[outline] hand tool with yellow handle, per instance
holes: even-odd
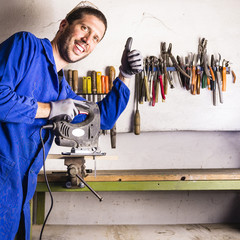
[[[114,67],[112,66],[110,66],[109,69],[109,87],[110,91],[113,85],[113,82],[115,79],[116,72]],[[116,148],[116,122],[115,124],[111,130],[110,130],[111,146],[112,148]]]
[[[230,72],[232,73],[233,83],[237,82],[236,81],[236,76],[233,70]]]
[[[73,81],[72,74],[72,70],[69,69],[68,72],[68,82],[71,88],[73,88]]]
[[[83,95],[86,95],[87,93],[87,77],[83,77],[82,80],[82,91]]]
[[[73,91],[76,93],[78,93],[78,71],[77,70],[73,70]]]
[[[92,101],[91,95],[92,97],[91,93],[92,95],[92,83],[91,76],[87,76],[87,88],[88,100],[91,101]]]
[[[97,90],[97,94],[101,94],[102,89],[101,86],[101,74],[102,76],[101,72],[97,72],[96,75]]]
[[[88,76],[87,79],[87,94],[92,94],[92,80],[90,76]]]
[[[95,97],[96,93],[97,95],[97,91],[96,76],[96,71],[92,71],[91,74],[92,85],[91,83],[92,87],[93,99],[93,102],[96,102]]]
[[[101,97],[102,90],[101,81],[101,74],[102,76],[101,72],[97,72],[96,75],[97,90],[97,101],[101,101],[102,98]]]

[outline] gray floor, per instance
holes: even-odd
[[[197,224],[193,225],[135,225],[103,226],[99,225],[89,226],[84,226],[52,225],[47,225],[44,230],[42,240],[114,240],[240,240],[240,225],[212,224]],[[34,224],[32,234],[32,240],[38,240],[41,226]]]

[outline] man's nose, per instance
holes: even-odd
[[[84,37],[82,39],[83,42],[87,44],[89,44],[91,40],[91,35],[88,33],[86,33]]]

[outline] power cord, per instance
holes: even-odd
[[[40,137],[42,145],[43,151],[43,167],[45,182],[48,189],[49,194],[51,199],[51,204],[48,212],[46,216],[43,224],[41,230],[39,240],[41,240],[45,225],[50,214],[52,210],[53,206],[53,198],[52,194],[47,177],[45,167],[45,151],[44,142],[42,136],[42,130],[45,129],[52,129],[53,127],[54,126],[50,124],[48,125],[42,126],[40,130]]]

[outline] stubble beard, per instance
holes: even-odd
[[[66,62],[71,63],[75,63],[87,57],[88,55],[88,54],[84,56],[80,57],[76,60],[72,60],[70,57],[70,49],[69,49],[72,33],[72,32],[70,28],[71,27],[67,27],[64,32],[60,35],[57,42],[58,50],[60,55]]]

